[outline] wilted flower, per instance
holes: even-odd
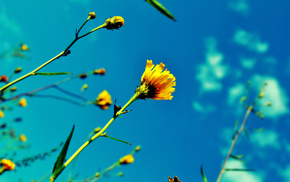
[[[112,104],[111,95],[105,90],[99,94],[97,98],[94,102],[94,103],[102,109],[105,110],[109,107],[108,106]]]
[[[17,87],[15,86],[11,87],[10,90],[11,92],[15,92],[17,89]]]
[[[154,64],[152,64],[152,60],[147,60],[147,62],[145,70],[141,78],[141,82],[140,86],[136,89],[136,94],[139,94],[138,98],[142,99],[151,98],[149,99],[162,100],[170,100],[174,97],[171,95],[175,90],[174,86],[176,85],[175,78],[167,69],[164,70],[165,66],[163,63],[157,64],[154,68]]]
[[[2,167],[0,171],[2,172],[6,170],[14,170],[15,168],[15,162],[14,164],[11,160],[7,159],[2,159],[0,162],[0,163],[2,166]]]
[[[134,158],[132,154],[129,154],[119,159],[119,163],[122,164],[126,164],[133,163],[134,162]]]
[[[111,18],[110,18],[105,21],[106,25],[106,28],[109,30],[113,29],[117,29],[123,26],[124,24],[124,19],[120,16],[115,16]]]
[[[3,118],[5,115],[3,111],[1,109],[0,111],[0,118]]]
[[[23,134],[21,134],[19,138],[21,140],[19,141],[26,142],[27,140],[27,139],[25,135]]]
[[[7,84],[8,80],[8,77],[6,75],[2,75],[0,78],[0,82],[6,82]]]
[[[26,99],[24,98],[22,98],[20,99],[18,104],[23,107],[26,107],[27,105]]]
[[[82,79],[85,79],[88,75],[85,73],[81,74],[78,76]]]
[[[21,67],[17,67],[14,71],[14,73],[19,73],[23,70],[22,69]]]
[[[97,75],[98,74],[104,75],[105,73],[105,69],[103,68],[99,69],[95,69],[93,72],[93,74]]]

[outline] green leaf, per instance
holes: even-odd
[[[246,162],[243,160],[242,161],[243,155],[233,156],[235,155],[230,155],[230,157],[244,163]]]
[[[53,170],[53,174],[54,178],[56,178],[64,168],[63,167],[63,166],[67,152],[69,146],[74,130],[74,124],[73,127],[63,147],[61,152],[58,157],[56,162],[55,163]]]
[[[170,12],[160,3],[156,0],[144,0],[147,2],[157,9],[157,10],[166,16],[175,21],[176,21],[176,20]]]
[[[200,167],[202,177],[204,182],[208,182],[208,181],[203,170],[203,166]]]
[[[248,140],[250,140],[250,137],[248,131],[245,129],[243,130]]]
[[[131,145],[131,143],[125,141],[115,138],[108,136],[106,133],[100,136],[105,137],[106,137],[120,142]]]
[[[228,171],[232,171],[243,172],[252,171],[256,171],[253,169],[245,169],[231,168],[227,168],[223,170]]]
[[[48,73],[42,72],[43,73],[36,72],[38,73],[34,73],[34,75],[49,76],[64,75],[68,74],[72,74],[73,73],[65,72],[46,72]]]

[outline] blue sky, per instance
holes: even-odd
[[[230,160],[228,167],[257,169],[253,173],[227,173],[221,181],[255,181],[290,181],[290,174],[289,106],[290,46],[288,1],[272,1],[226,0],[220,1],[210,0],[181,2],[177,1],[160,1],[176,18],[177,22],[170,20],[144,1],[103,1],[79,0],[7,1],[0,2],[0,53],[14,48],[22,41],[32,48],[25,59],[15,58],[0,59],[0,75],[9,75],[18,65],[24,69],[21,75],[30,71],[62,51],[73,40],[75,31],[84,21],[90,11],[94,11],[98,17],[86,25],[82,32],[88,31],[104,23],[105,19],[111,16],[122,16],[125,21],[124,26],[115,31],[100,30],[78,41],[71,49],[71,54],[56,61],[42,70],[45,72],[70,72],[75,75],[100,68],[106,68],[106,76],[90,76],[85,80],[76,79],[60,85],[65,89],[78,94],[83,84],[87,83],[89,87],[83,96],[93,101],[104,88],[112,95],[113,100],[117,99],[117,105],[123,105],[131,98],[145,68],[147,58],[155,64],[163,62],[168,70],[176,77],[176,90],[171,101],[139,100],[129,106],[133,111],[116,120],[108,129],[108,135],[130,142],[131,146],[105,138],[101,138],[93,142],[77,159],[72,170],[69,166],[57,181],[66,180],[70,171],[78,175],[79,181],[107,167],[132,150],[137,145],[142,145],[142,150],[136,154],[134,163],[117,169],[112,172],[124,171],[123,178],[106,178],[101,181],[111,181],[144,182],[149,180],[156,181],[166,181],[168,176],[177,175],[181,181],[202,181],[199,166],[203,166],[209,181],[215,181],[229,147],[234,126],[236,120],[241,121],[246,112],[239,100],[244,96],[246,83],[251,80],[249,99],[254,99],[264,82],[268,82],[265,92],[265,96],[260,103],[272,102],[272,107],[257,107],[263,110],[265,117],[262,121],[252,113],[246,125],[250,135],[250,141],[242,134],[234,151],[235,155],[243,154],[246,163]],[[68,153],[69,156],[83,143],[88,135],[95,127],[103,127],[113,114],[113,106],[104,111],[92,105],[81,107],[62,101],[47,98],[27,97],[27,108],[15,107],[11,112],[7,112],[0,122],[21,116],[24,122],[12,125],[17,134],[24,133],[28,139],[29,149],[18,151],[15,160],[50,150],[66,139],[73,125],[76,127]],[[1,182],[38,180],[50,174],[57,156],[56,152],[43,161],[36,161],[28,167],[22,167],[0,176]],[[29,78],[16,84],[19,93],[25,92],[57,82],[67,76],[45,77],[38,76]],[[55,90],[48,90],[42,94],[66,96]],[[264,132],[253,132],[262,127]]]

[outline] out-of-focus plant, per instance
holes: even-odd
[[[227,172],[244,172],[253,171],[253,169],[249,169],[231,168],[226,168],[226,166],[230,158],[240,161],[242,160],[243,155],[238,155],[240,156],[233,155],[233,150],[235,146],[240,135],[243,133],[248,137],[248,132],[245,127],[246,121],[247,121],[250,114],[251,113],[253,113],[257,115],[260,119],[264,119],[263,111],[259,111],[259,107],[270,106],[271,106],[271,103],[267,102],[263,104],[261,104],[261,100],[264,96],[264,92],[266,85],[267,87],[267,82],[266,82],[262,85],[259,93],[252,103],[250,103],[249,96],[249,90],[250,82],[248,82],[246,87],[245,96],[241,97],[241,101],[246,109],[246,113],[245,114],[242,122],[238,128],[239,123],[237,122],[235,123],[234,132],[232,138],[232,142],[222,166],[216,182],[220,182],[224,173]],[[202,177],[204,182],[207,182],[207,179],[205,175],[202,167],[201,166],[201,171]]]

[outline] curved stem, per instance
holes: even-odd
[[[224,170],[227,163],[232,153],[234,147],[237,141],[237,140],[242,132],[244,131],[244,127],[248,117],[251,112],[253,108],[253,106],[249,106],[243,120],[242,124],[241,124],[240,128],[234,137],[234,139],[233,139],[229,150],[225,160],[223,164],[217,180],[217,182],[221,182],[219,181],[221,180],[223,173],[226,171]]]
[[[115,115],[114,115],[102,129],[88,140],[72,155],[63,165],[61,170],[59,170],[57,174],[55,174],[50,177],[50,182],[53,182],[64,169],[74,160],[76,156],[78,156],[81,151],[86,148],[89,144],[102,135],[105,131],[112,123],[115,119],[121,115],[126,108],[136,100],[138,99],[139,95],[137,92]]]

